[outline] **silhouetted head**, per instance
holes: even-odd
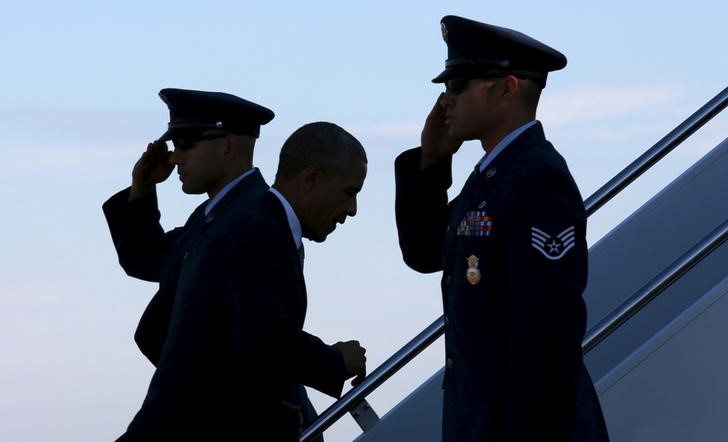
[[[349,216],[354,217],[357,211],[357,194],[361,191],[367,171],[367,160],[365,151],[360,142],[352,135],[337,125],[327,122],[315,122],[304,125],[293,133],[286,141],[282,147],[274,185],[289,201],[301,223],[304,237],[322,243],[330,233]]]

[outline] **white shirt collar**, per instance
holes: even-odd
[[[215,205],[237,184],[241,181],[246,177],[250,175],[258,169],[256,168],[252,168],[239,176],[232,181],[225,185],[209,202],[206,206],[204,214],[207,216]]]
[[[297,249],[300,249],[302,245],[302,228],[299,220],[290,204],[282,194],[276,189],[270,186],[269,191],[275,195],[280,201],[286,213],[290,229]]]
[[[482,172],[486,167],[489,164],[494,160],[496,156],[504,150],[508,145],[525,131],[536,123],[536,120],[532,120],[511,132],[498,143],[491,152],[484,155],[479,162],[479,171]]]

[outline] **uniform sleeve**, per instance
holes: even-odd
[[[230,346],[242,361],[254,361],[256,371],[278,381],[306,385],[333,397],[339,398],[348,375],[340,352],[317,337],[304,331],[293,316],[291,305],[296,303],[293,297],[302,295],[292,292],[289,284],[282,283],[291,274],[291,267],[282,262],[280,256],[274,256],[263,250],[257,252],[250,250],[238,268],[245,269],[238,274],[237,282],[233,281],[226,291]]]
[[[159,222],[160,214],[158,209],[156,192],[151,193],[132,202],[128,202],[130,187],[116,194],[104,203],[102,208],[107,221],[120,264],[128,275],[143,280],[153,282],[159,282],[161,260],[166,249],[183,232],[181,227],[165,233]]]
[[[507,338],[505,351],[506,403],[503,440],[567,440],[566,433],[571,424],[575,409],[577,383],[582,363],[581,343],[584,333],[586,314],[581,295],[586,283],[587,273],[587,249],[585,235],[585,214],[582,200],[570,176],[557,168],[543,166],[522,174],[516,179],[505,225],[507,289]]]
[[[443,270],[442,256],[447,224],[448,202],[447,190],[451,184],[451,156],[423,172],[419,170],[421,148],[416,148],[404,152],[395,161],[396,198],[395,203],[396,220],[400,246],[405,263],[414,270],[424,273],[430,273]]]

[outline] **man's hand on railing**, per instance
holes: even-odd
[[[364,380],[366,376],[365,372],[364,374],[357,375],[353,380],[352,378],[351,385],[352,387],[356,387],[361,384]]]
[[[345,365],[348,374],[352,376],[356,376],[352,382],[352,386],[355,386],[362,382],[366,374],[366,349],[361,346],[358,341],[352,340],[353,341],[342,342],[338,342],[332,346],[341,352]]]

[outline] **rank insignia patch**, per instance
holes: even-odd
[[[548,259],[553,260],[557,260],[563,257],[575,244],[575,235],[574,226],[571,226],[554,237],[535,227],[532,227],[532,234],[531,243],[533,247],[544,255]]]
[[[456,234],[458,236],[476,236],[485,237],[490,236],[492,229],[492,221],[491,217],[487,215],[485,211],[468,211],[458,226]]]

